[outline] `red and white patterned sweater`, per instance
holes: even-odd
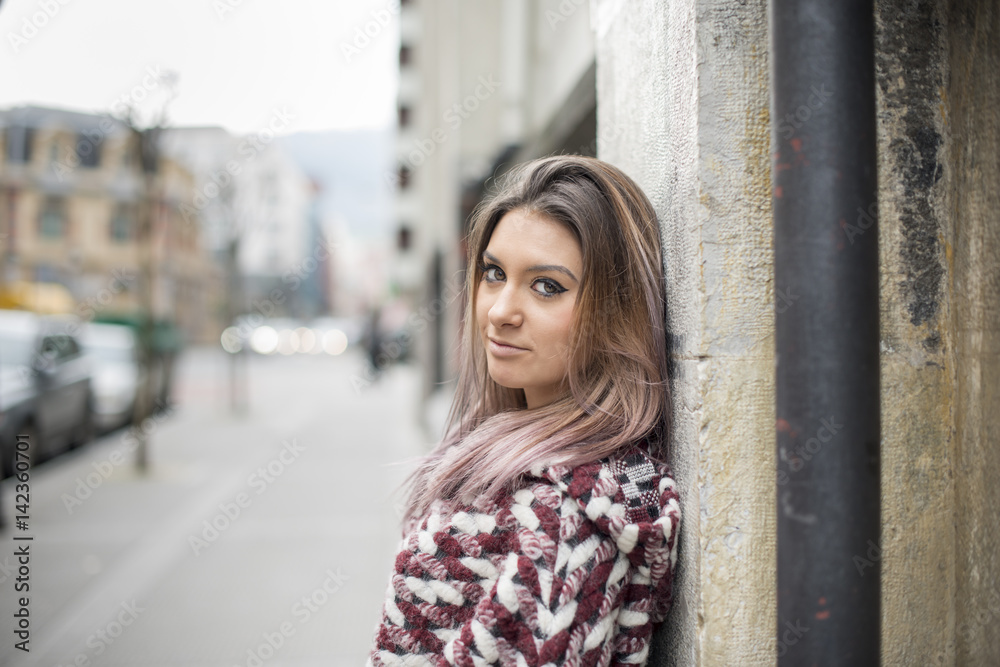
[[[519,491],[461,506],[437,500],[401,544],[368,666],[445,666],[642,665],[646,662],[653,624],[662,620],[669,609],[680,515],[678,496],[668,468],[651,461],[641,449],[634,449],[619,459],[569,468],[555,466],[534,471]]]

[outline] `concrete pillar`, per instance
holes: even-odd
[[[630,1],[598,0],[594,13],[597,47],[598,154],[633,176],[649,195],[661,219],[666,262],[668,319],[674,391],[674,471],[680,487],[684,514],[673,612],[655,642],[650,665],[773,665],[775,650],[775,509],[774,366],[768,33],[766,2],[762,0],[734,3],[727,0]],[[781,285],[788,307],[794,307],[795,285]]]

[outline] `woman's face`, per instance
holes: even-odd
[[[524,389],[528,408],[540,407],[553,401],[562,393],[568,369],[570,332],[583,270],[581,246],[569,228],[549,218],[520,210],[515,210],[508,213],[499,221],[480,260],[483,273],[476,295],[476,318],[486,351],[489,372],[494,381],[504,387]]]

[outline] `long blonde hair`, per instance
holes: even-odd
[[[579,156],[553,156],[526,163],[506,174],[499,187],[473,214],[468,246],[467,297],[459,379],[444,438],[432,452],[421,459],[410,478],[408,518],[421,515],[437,497],[470,501],[480,493],[491,494],[514,487],[520,477],[541,465],[576,465],[598,461],[646,438],[652,456],[664,459],[670,414],[665,331],[664,282],[659,228],[653,206],[634,181],[615,167],[597,159]],[[543,407],[527,410],[523,390],[500,387],[489,375],[485,351],[475,319],[477,287],[483,277],[479,262],[495,228],[506,213],[519,209],[563,223],[574,232],[582,247],[583,269],[572,327],[567,395]]]

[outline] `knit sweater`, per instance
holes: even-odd
[[[404,537],[392,575],[369,666],[442,666],[645,665],[653,624],[663,620],[670,606],[680,513],[675,485],[668,468],[650,460],[642,450],[634,449],[619,458],[571,468],[555,466],[534,470],[517,492],[478,498],[468,506],[437,500]]]

